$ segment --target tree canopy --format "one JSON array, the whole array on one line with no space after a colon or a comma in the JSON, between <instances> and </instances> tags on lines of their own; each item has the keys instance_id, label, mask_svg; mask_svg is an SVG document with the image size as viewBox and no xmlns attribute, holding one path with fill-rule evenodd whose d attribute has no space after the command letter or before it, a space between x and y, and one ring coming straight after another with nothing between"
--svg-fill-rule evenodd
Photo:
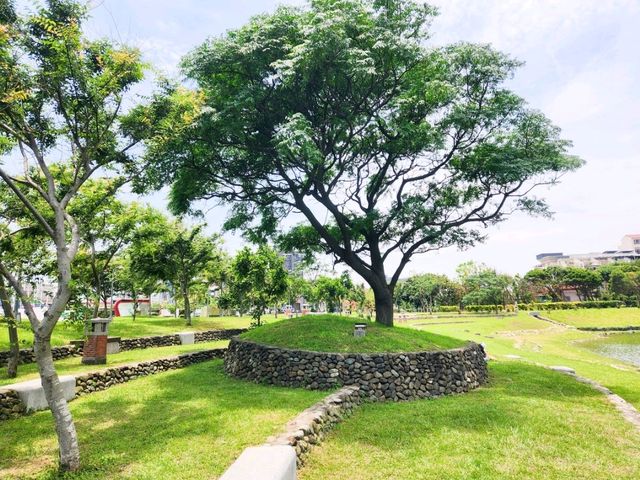
<instances>
[{"instance_id":1,"label":"tree canopy","mask_svg":"<svg viewBox=\"0 0 640 480\"><path fill-rule=\"evenodd\" d=\"M566 154L570 144L543 114L527 107L526 102L504 85L521 63L487 45L462 43L436 48L426 46L435 9L409 0L317 0L302 8L280 7L273 14L257 16L242 27L207 41L185 58L182 65L186 76L197 84L198 91L171 88L156 97L153 106L139 110L138 115L148 123L137 132L147 138L148 182L157 186L172 183L172 207L187 211L194 200L214 198L233 206L225 227L242 230L251 238L264 238L281 231L279 220L293 212L304 221L283 236L290 244L331 253L358 273L374 289L378 322L392 324L393 290L405 266L415 254L453 245L466 246L483 239L482 228L505 219L513 211L548 214L546 203L531 194L535 186L554 184L562 174L578 167L582 161ZM391 256L398 256L397 266L387 273Z\"/></svg>"},{"instance_id":2,"label":"tree canopy","mask_svg":"<svg viewBox=\"0 0 640 480\"><path fill-rule=\"evenodd\" d=\"M278 308L278 303L286 299L289 286L288 275L283 265L283 259L276 251L266 245L260 245L256 251L252 251L249 247L242 248L236 255L231 264L227 290L221 299L220 303L223 308L235 307L242 311L250 311L253 319L253 324L257 326L261 325L261 316L271 307Z\"/></svg>"}]
</instances>

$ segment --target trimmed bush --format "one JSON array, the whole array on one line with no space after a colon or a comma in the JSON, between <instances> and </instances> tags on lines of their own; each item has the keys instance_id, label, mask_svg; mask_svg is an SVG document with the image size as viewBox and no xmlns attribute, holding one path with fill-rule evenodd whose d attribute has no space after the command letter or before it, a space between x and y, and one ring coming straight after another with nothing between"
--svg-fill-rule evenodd
<instances>
[{"instance_id":1,"label":"trimmed bush","mask_svg":"<svg viewBox=\"0 0 640 480\"><path fill-rule=\"evenodd\" d=\"M491 313L510 312L514 312L514 306L512 305L466 305L464 307L464 311L476 313Z\"/></svg>"},{"instance_id":2,"label":"trimmed bush","mask_svg":"<svg viewBox=\"0 0 640 480\"><path fill-rule=\"evenodd\" d=\"M538 303L522 304L518 307L523 310L561 310L584 309L620 308L624 306L625 302L617 300L608 300L606 301L594 301L572 302L554 302Z\"/></svg>"},{"instance_id":3,"label":"trimmed bush","mask_svg":"<svg viewBox=\"0 0 640 480\"><path fill-rule=\"evenodd\" d=\"M437 312L448 313L460 313L460 307L455 305L450 306L444 305L443 306L439 306L436 310Z\"/></svg>"}]
</instances>

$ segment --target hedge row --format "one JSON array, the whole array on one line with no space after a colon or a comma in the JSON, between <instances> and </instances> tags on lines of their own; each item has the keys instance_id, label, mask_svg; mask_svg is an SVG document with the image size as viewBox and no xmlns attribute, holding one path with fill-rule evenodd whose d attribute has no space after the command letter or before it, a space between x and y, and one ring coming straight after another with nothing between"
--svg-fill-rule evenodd
<instances>
[{"instance_id":1,"label":"hedge row","mask_svg":"<svg viewBox=\"0 0 640 480\"><path fill-rule=\"evenodd\" d=\"M605 301L562 302L527 303L518 305L519 310L529 311L542 310L562 310L604 308L619 308L625 306L625 302L618 300L607 300ZM462 311L476 313L485 313L514 312L514 305L467 305L462 308L455 306L441 306L437 308L437 312L448 313L452 312L461 313Z\"/></svg>"},{"instance_id":2,"label":"hedge row","mask_svg":"<svg viewBox=\"0 0 640 480\"><path fill-rule=\"evenodd\" d=\"M521 310L561 310L584 309L592 309L596 308L598 309L607 308L619 308L625 305L624 301L614 300L609 300L605 301L594 301L572 302L558 302L536 303L518 305Z\"/></svg>"}]
</instances>

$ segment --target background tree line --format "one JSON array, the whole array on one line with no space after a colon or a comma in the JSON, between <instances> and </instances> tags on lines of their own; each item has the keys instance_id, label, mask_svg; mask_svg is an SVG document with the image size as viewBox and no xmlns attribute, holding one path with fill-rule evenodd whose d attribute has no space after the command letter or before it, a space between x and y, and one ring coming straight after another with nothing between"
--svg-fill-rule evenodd
<instances>
[{"instance_id":1,"label":"background tree line","mask_svg":"<svg viewBox=\"0 0 640 480\"><path fill-rule=\"evenodd\" d=\"M486 265L469 262L459 265L455 278L430 273L415 275L399 282L396 297L397 308L420 311L432 311L444 306L467 307L473 305L492 305L505 307L516 303L525 304L536 302L566 302L566 292L571 289L575 291L579 301L606 301L617 300L629 305L640 305L640 261L609 264L592 268L552 266L532 269L523 276L498 273Z\"/></svg>"}]
</instances>

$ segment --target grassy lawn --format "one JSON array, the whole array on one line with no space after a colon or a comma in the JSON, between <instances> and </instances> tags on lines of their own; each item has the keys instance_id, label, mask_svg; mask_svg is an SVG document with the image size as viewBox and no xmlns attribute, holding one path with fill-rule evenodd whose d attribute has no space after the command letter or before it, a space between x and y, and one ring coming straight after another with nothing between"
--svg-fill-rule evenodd
<instances>
[{"instance_id":1,"label":"grassy lawn","mask_svg":"<svg viewBox=\"0 0 640 480\"><path fill-rule=\"evenodd\" d=\"M570 325L578 327L615 327L640 326L640 308L632 307L627 307L623 308L589 309L547 311L541 312L542 316L548 318Z\"/></svg>"},{"instance_id":2,"label":"grassy lawn","mask_svg":"<svg viewBox=\"0 0 640 480\"><path fill-rule=\"evenodd\" d=\"M59 375L72 374L77 374L89 371L93 371L125 364L156 360L181 354L214 348L222 348L228 346L228 341L224 341L204 342L191 345L182 345L144 349L126 351L115 354L108 355L106 365L83 365L81 362L81 357L73 357L60 360L55 363L56 369ZM19 376L16 378L7 378L6 368L0 369L0 386L32 379L39 377L37 366L34 362L33 364L20 365L18 370Z\"/></svg>"},{"instance_id":3,"label":"grassy lawn","mask_svg":"<svg viewBox=\"0 0 640 480\"><path fill-rule=\"evenodd\" d=\"M508 355L518 355L525 361L539 363L545 365L564 365L574 368L578 374L598 381L626 399L640 409L640 374L637 367L628 363L601 355L591 350L583 343L605 337L600 333L580 331L548 323L531 317L525 313L521 313L516 317L473 319L461 323L445 322L441 320L411 322L415 328L464 340L471 340L485 344L487 351L490 355L500 359L506 359Z\"/></svg>"},{"instance_id":4,"label":"grassy lawn","mask_svg":"<svg viewBox=\"0 0 640 480\"><path fill-rule=\"evenodd\" d=\"M240 336L245 339L276 346L316 351L337 352L405 352L444 349L460 347L465 343L453 338L402 327L386 327L372 323L368 323L366 336L362 338L353 337L354 324L362 320L355 318L343 317L335 315L309 315L303 317L290 319L279 322L274 322L244 333Z\"/></svg>"},{"instance_id":5,"label":"grassy lawn","mask_svg":"<svg viewBox=\"0 0 640 480\"><path fill-rule=\"evenodd\" d=\"M109 336L118 336L126 338L172 334L181 331L197 331L223 329L246 328L251 324L251 318L247 316L243 317L228 316L224 317L194 318L192 327L186 327L184 319L169 317L137 317L135 321L128 317L115 317L109 328ZM68 344L70 340L82 338L82 329L72 328L60 323L55 328L52 337L52 345L63 345ZM28 321L24 319L20 324L19 333L21 348L31 347L33 343L33 335ZM0 322L0 350L9 350L8 332L5 324ZM264 315L265 322L271 322L275 320L273 315ZM282 314L277 320L283 319Z\"/></svg>"},{"instance_id":6,"label":"grassy lawn","mask_svg":"<svg viewBox=\"0 0 640 480\"><path fill-rule=\"evenodd\" d=\"M84 397L70 403L79 436L83 466L81 472L63 477L70 479L214 479L221 475L246 446L262 444L268 436L280 431L288 420L327 394L325 393L265 386L231 379L224 375L221 360L216 360L144 378ZM33 415L0 423L0 479L57 478L54 471L57 453L52 419L50 412L40 412Z\"/></svg>"},{"instance_id":7,"label":"grassy lawn","mask_svg":"<svg viewBox=\"0 0 640 480\"><path fill-rule=\"evenodd\" d=\"M491 381L489 386L466 394L430 400L396 403L366 404L353 416L339 425L311 455L301 474L301 480L460 479L640 479L640 436L604 399L602 395L566 376L529 365L515 362L493 362L490 368Z\"/></svg>"}]
</instances>

